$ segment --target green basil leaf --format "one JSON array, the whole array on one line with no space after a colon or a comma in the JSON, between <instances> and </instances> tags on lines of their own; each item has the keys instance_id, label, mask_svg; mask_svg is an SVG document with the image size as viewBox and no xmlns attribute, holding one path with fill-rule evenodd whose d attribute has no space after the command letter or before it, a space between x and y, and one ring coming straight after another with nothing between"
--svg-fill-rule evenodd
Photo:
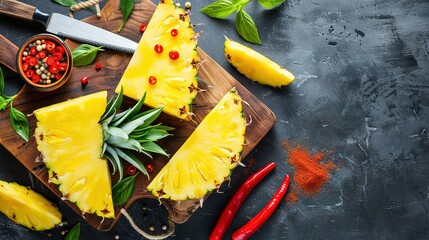
<instances>
[{"instance_id":1,"label":"green basil leaf","mask_svg":"<svg viewBox=\"0 0 429 240\"><path fill-rule=\"evenodd\" d=\"M79 240L80 234L80 223L78 223L72 227L68 233L65 238L65 240Z\"/></svg>"},{"instance_id":2,"label":"green basil leaf","mask_svg":"<svg viewBox=\"0 0 429 240\"><path fill-rule=\"evenodd\" d=\"M279 5L284 2L286 1L284 0L258 0L258 1L263 7L268 9L273 8Z\"/></svg>"},{"instance_id":3,"label":"green basil leaf","mask_svg":"<svg viewBox=\"0 0 429 240\"><path fill-rule=\"evenodd\" d=\"M51 0L63 6L69 7L75 4L77 4L77 2L73 0Z\"/></svg>"},{"instance_id":4,"label":"green basil leaf","mask_svg":"<svg viewBox=\"0 0 429 240\"><path fill-rule=\"evenodd\" d=\"M244 38L247 41L257 44L261 44L261 40L260 40L257 28L253 20L249 14L244 11L244 9L240 9L237 13L236 18L236 28L240 36Z\"/></svg>"},{"instance_id":5,"label":"green basil leaf","mask_svg":"<svg viewBox=\"0 0 429 240\"><path fill-rule=\"evenodd\" d=\"M123 14L123 19L121 24L118 30L116 31L120 32L128 18L133 10L135 4L134 0L120 0L120 8Z\"/></svg>"},{"instance_id":6,"label":"green basil leaf","mask_svg":"<svg viewBox=\"0 0 429 240\"><path fill-rule=\"evenodd\" d=\"M5 110L10 101L10 99L5 99L1 94L0 97L0 111Z\"/></svg>"},{"instance_id":7,"label":"green basil leaf","mask_svg":"<svg viewBox=\"0 0 429 240\"><path fill-rule=\"evenodd\" d=\"M91 64L95 59L99 51L104 51L100 45L100 47L96 47L88 44L81 44L76 48L72 51L73 65L77 67L80 66L85 66Z\"/></svg>"},{"instance_id":8,"label":"green basil leaf","mask_svg":"<svg viewBox=\"0 0 429 240\"><path fill-rule=\"evenodd\" d=\"M128 177L118 182L112 187L112 192L113 204L116 206L124 203L128 201L132 196L134 192L136 184L136 178L137 174Z\"/></svg>"},{"instance_id":9,"label":"green basil leaf","mask_svg":"<svg viewBox=\"0 0 429 240\"><path fill-rule=\"evenodd\" d=\"M206 6L199 11L211 17L216 18L225 18L232 14L233 12L237 10L238 6L237 4L230 0L219 0L217 1L212 3Z\"/></svg>"},{"instance_id":10,"label":"green basil leaf","mask_svg":"<svg viewBox=\"0 0 429 240\"><path fill-rule=\"evenodd\" d=\"M3 95L4 93L4 89L5 85L3 72L1 66L0 68L0 95Z\"/></svg>"},{"instance_id":11,"label":"green basil leaf","mask_svg":"<svg viewBox=\"0 0 429 240\"><path fill-rule=\"evenodd\" d=\"M238 6L243 7L248 4L251 0L232 0L234 3L235 4Z\"/></svg>"},{"instance_id":12,"label":"green basil leaf","mask_svg":"<svg viewBox=\"0 0 429 240\"><path fill-rule=\"evenodd\" d=\"M14 108L13 107L11 102L10 109L10 122L13 128L17 134L21 136L24 140L28 142L29 138L29 123L27 117L20 111Z\"/></svg>"}]
</instances>

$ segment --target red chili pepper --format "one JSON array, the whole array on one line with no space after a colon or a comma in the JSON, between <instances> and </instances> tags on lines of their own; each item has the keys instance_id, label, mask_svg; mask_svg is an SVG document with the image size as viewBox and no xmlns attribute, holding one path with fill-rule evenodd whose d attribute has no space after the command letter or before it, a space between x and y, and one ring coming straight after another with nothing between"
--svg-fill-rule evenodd
<instances>
[{"instance_id":1,"label":"red chili pepper","mask_svg":"<svg viewBox=\"0 0 429 240\"><path fill-rule=\"evenodd\" d=\"M240 187L230 200L227 205L222 212L215 226L210 235L209 239L212 240L222 239L223 236L231 222L236 213L244 201L247 196L254 187L270 172L275 168L276 164L275 162L271 162L259 170L246 180Z\"/></svg>"},{"instance_id":2,"label":"red chili pepper","mask_svg":"<svg viewBox=\"0 0 429 240\"><path fill-rule=\"evenodd\" d=\"M24 72L28 70L29 66L29 63L28 62L24 62L23 64L22 62L22 69Z\"/></svg>"},{"instance_id":3,"label":"red chili pepper","mask_svg":"<svg viewBox=\"0 0 429 240\"><path fill-rule=\"evenodd\" d=\"M59 72L59 70L60 70L58 65L56 64L52 64L54 65L49 66L48 71L55 74Z\"/></svg>"},{"instance_id":4,"label":"red chili pepper","mask_svg":"<svg viewBox=\"0 0 429 240\"><path fill-rule=\"evenodd\" d=\"M146 28L147 28L147 24L141 24L140 27L140 32L143 32L141 33L145 32Z\"/></svg>"},{"instance_id":5,"label":"red chili pepper","mask_svg":"<svg viewBox=\"0 0 429 240\"><path fill-rule=\"evenodd\" d=\"M63 57L63 55L61 53L57 52L56 52L52 54L53 58L57 61L60 61Z\"/></svg>"},{"instance_id":6,"label":"red chili pepper","mask_svg":"<svg viewBox=\"0 0 429 240\"><path fill-rule=\"evenodd\" d=\"M129 165L126 170L127 174L130 175L135 175L137 172L137 168L133 165Z\"/></svg>"},{"instance_id":7,"label":"red chili pepper","mask_svg":"<svg viewBox=\"0 0 429 240\"><path fill-rule=\"evenodd\" d=\"M36 46L35 48L34 46L30 48L29 53L29 54L34 56L35 55L37 54Z\"/></svg>"},{"instance_id":8,"label":"red chili pepper","mask_svg":"<svg viewBox=\"0 0 429 240\"><path fill-rule=\"evenodd\" d=\"M60 80L61 79L63 75L60 73L56 73L54 78L57 80Z\"/></svg>"},{"instance_id":9,"label":"red chili pepper","mask_svg":"<svg viewBox=\"0 0 429 240\"><path fill-rule=\"evenodd\" d=\"M54 50L56 46L54 42L48 41L46 41L45 44L46 48L48 51L52 51Z\"/></svg>"},{"instance_id":10,"label":"red chili pepper","mask_svg":"<svg viewBox=\"0 0 429 240\"><path fill-rule=\"evenodd\" d=\"M154 47L155 52L158 53L162 53L163 51L163 46L159 44L156 44Z\"/></svg>"},{"instance_id":11,"label":"red chili pepper","mask_svg":"<svg viewBox=\"0 0 429 240\"><path fill-rule=\"evenodd\" d=\"M55 57L49 56L46 61L47 65L51 65L55 63L57 61L53 58Z\"/></svg>"},{"instance_id":12,"label":"red chili pepper","mask_svg":"<svg viewBox=\"0 0 429 240\"><path fill-rule=\"evenodd\" d=\"M29 65L33 67L34 66L37 64L37 59L34 57L28 58L28 57L26 58L30 60L28 60Z\"/></svg>"},{"instance_id":13,"label":"red chili pepper","mask_svg":"<svg viewBox=\"0 0 429 240\"><path fill-rule=\"evenodd\" d=\"M148 80L149 84L154 85L158 82L157 81L156 77L152 76L150 76Z\"/></svg>"},{"instance_id":14,"label":"red chili pepper","mask_svg":"<svg viewBox=\"0 0 429 240\"><path fill-rule=\"evenodd\" d=\"M84 86L86 86L88 83L88 77L85 77L81 78L80 82L81 80L81 85Z\"/></svg>"},{"instance_id":15,"label":"red chili pepper","mask_svg":"<svg viewBox=\"0 0 429 240\"><path fill-rule=\"evenodd\" d=\"M40 77L39 75L35 74L31 77L32 82L35 83L39 83Z\"/></svg>"},{"instance_id":16,"label":"red chili pepper","mask_svg":"<svg viewBox=\"0 0 429 240\"><path fill-rule=\"evenodd\" d=\"M231 236L233 240L243 240L247 239L261 227L271 216L274 212L276 208L283 199L284 196L287 191L289 184L290 180L290 176L287 174L284 179L282 183L274 195L268 203L258 214L242 227L235 231Z\"/></svg>"},{"instance_id":17,"label":"red chili pepper","mask_svg":"<svg viewBox=\"0 0 429 240\"><path fill-rule=\"evenodd\" d=\"M34 70L30 69L28 69L25 73L26 77L30 79L31 79L34 74Z\"/></svg>"},{"instance_id":18,"label":"red chili pepper","mask_svg":"<svg viewBox=\"0 0 429 240\"><path fill-rule=\"evenodd\" d=\"M173 50L169 52L169 55L170 59L175 60L177 60L179 57L179 52L178 52L174 50Z\"/></svg>"},{"instance_id":19,"label":"red chili pepper","mask_svg":"<svg viewBox=\"0 0 429 240\"><path fill-rule=\"evenodd\" d=\"M100 62L97 62L95 65L96 72L97 71L99 71L101 69L102 65Z\"/></svg>"},{"instance_id":20,"label":"red chili pepper","mask_svg":"<svg viewBox=\"0 0 429 240\"><path fill-rule=\"evenodd\" d=\"M151 164L147 164L146 167L146 169L148 173L152 173L154 170L154 166Z\"/></svg>"},{"instance_id":21,"label":"red chili pepper","mask_svg":"<svg viewBox=\"0 0 429 240\"><path fill-rule=\"evenodd\" d=\"M68 64L64 62L62 63L60 63L59 66L59 71L63 72L67 70Z\"/></svg>"},{"instance_id":22,"label":"red chili pepper","mask_svg":"<svg viewBox=\"0 0 429 240\"><path fill-rule=\"evenodd\" d=\"M65 51L64 47L60 46L56 46L55 48L55 52L57 52L61 54L64 54L65 52Z\"/></svg>"},{"instance_id":23,"label":"red chili pepper","mask_svg":"<svg viewBox=\"0 0 429 240\"><path fill-rule=\"evenodd\" d=\"M46 52L43 50L42 50L38 53L39 57L39 58L44 59L46 56Z\"/></svg>"}]
</instances>

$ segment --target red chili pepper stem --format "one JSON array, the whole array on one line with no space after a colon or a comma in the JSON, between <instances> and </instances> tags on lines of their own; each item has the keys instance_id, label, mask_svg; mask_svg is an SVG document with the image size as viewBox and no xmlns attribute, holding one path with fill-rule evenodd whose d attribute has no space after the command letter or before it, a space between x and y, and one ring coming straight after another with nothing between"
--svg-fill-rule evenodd
<instances>
[{"instance_id":1,"label":"red chili pepper stem","mask_svg":"<svg viewBox=\"0 0 429 240\"><path fill-rule=\"evenodd\" d=\"M271 162L259 170L251 176L243 183L230 200L222 212L217 222L210 235L209 240L220 240L223 236L231 223L233 218L247 196L254 187L269 173L276 167L276 162Z\"/></svg>"},{"instance_id":2,"label":"red chili pepper stem","mask_svg":"<svg viewBox=\"0 0 429 240\"><path fill-rule=\"evenodd\" d=\"M277 207L282 200L287 191L289 184L290 180L290 176L287 174L284 179L282 183L274 195L268 203L258 214L242 227L235 231L231 236L233 240L243 240L247 239L261 227L271 216L274 212Z\"/></svg>"}]
</instances>

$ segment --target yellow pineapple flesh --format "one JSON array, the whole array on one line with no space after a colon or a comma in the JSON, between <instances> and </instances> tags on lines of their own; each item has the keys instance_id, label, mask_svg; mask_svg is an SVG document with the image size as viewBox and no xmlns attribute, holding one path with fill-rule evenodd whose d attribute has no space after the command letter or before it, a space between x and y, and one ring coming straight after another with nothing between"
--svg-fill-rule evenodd
<instances>
[{"instance_id":1,"label":"yellow pineapple flesh","mask_svg":"<svg viewBox=\"0 0 429 240\"><path fill-rule=\"evenodd\" d=\"M28 187L22 186L16 183L9 183L0 180L0 212L4 213L8 217L13 221L30 229L38 231L51 229L61 222L62 215L54 204L49 201L41 195L32 190Z\"/></svg>"},{"instance_id":2,"label":"yellow pineapple flesh","mask_svg":"<svg viewBox=\"0 0 429 240\"><path fill-rule=\"evenodd\" d=\"M251 80L259 83L263 85L268 85L274 87L279 87L287 85L293 82L295 78L294 75L283 67L268 58L260 53L248 47L237 42L227 38L224 44L224 51L226 59L241 73Z\"/></svg>"},{"instance_id":3,"label":"yellow pineapple flesh","mask_svg":"<svg viewBox=\"0 0 429 240\"><path fill-rule=\"evenodd\" d=\"M37 126L35 132L35 137L39 150L43 156L43 160L49 170L49 181L59 185L59 189L65 198L75 203L83 213L94 213L99 216L109 218L114 218L114 211L112 199L111 182L108 164L105 158L100 157L102 151L103 139L102 128L99 121L105 110L106 104L107 92L103 91L49 106L33 111L37 121Z\"/></svg>"},{"instance_id":4,"label":"yellow pineapple flesh","mask_svg":"<svg viewBox=\"0 0 429 240\"><path fill-rule=\"evenodd\" d=\"M228 177L240 161L240 157L244 142L244 136L246 128L246 123L242 111L242 101L236 90L234 89L227 93L213 109L203 120L191 135L152 181L147 188L153 195L159 198L163 198L175 200L197 199L203 197L209 192L220 187L221 183Z\"/></svg>"},{"instance_id":5,"label":"yellow pineapple flesh","mask_svg":"<svg viewBox=\"0 0 429 240\"><path fill-rule=\"evenodd\" d=\"M173 1L170 0L160 1L141 39L135 52L116 89L117 94L123 86L124 95L139 101L146 92L145 104L154 108L159 107L163 107L163 111L168 114L189 121L192 115L191 110L191 105L197 93L198 83L196 77L200 60L196 50L197 46L197 37L191 25L188 12L186 12L181 8L174 5ZM174 50L179 54L175 56Z\"/></svg>"}]
</instances>

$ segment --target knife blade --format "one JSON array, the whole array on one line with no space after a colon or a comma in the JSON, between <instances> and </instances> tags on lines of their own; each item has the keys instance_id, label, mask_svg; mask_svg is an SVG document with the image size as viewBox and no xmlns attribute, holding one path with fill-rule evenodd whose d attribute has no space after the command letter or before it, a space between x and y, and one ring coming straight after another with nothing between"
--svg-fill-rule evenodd
<instances>
[{"instance_id":1,"label":"knife blade","mask_svg":"<svg viewBox=\"0 0 429 240\"><path fill-rule=\"evenodd\" d=\"M35 21L44 24L47 32L58 35L62 37L81 42L86 43L124 52L133 53L137 47L137 43L119 35L92 25L58 13L47 14L42 12L35 7L15 0L0 0L0 14L2 14L18 18L29 21Z\"/></svg>"}]
</instances>

